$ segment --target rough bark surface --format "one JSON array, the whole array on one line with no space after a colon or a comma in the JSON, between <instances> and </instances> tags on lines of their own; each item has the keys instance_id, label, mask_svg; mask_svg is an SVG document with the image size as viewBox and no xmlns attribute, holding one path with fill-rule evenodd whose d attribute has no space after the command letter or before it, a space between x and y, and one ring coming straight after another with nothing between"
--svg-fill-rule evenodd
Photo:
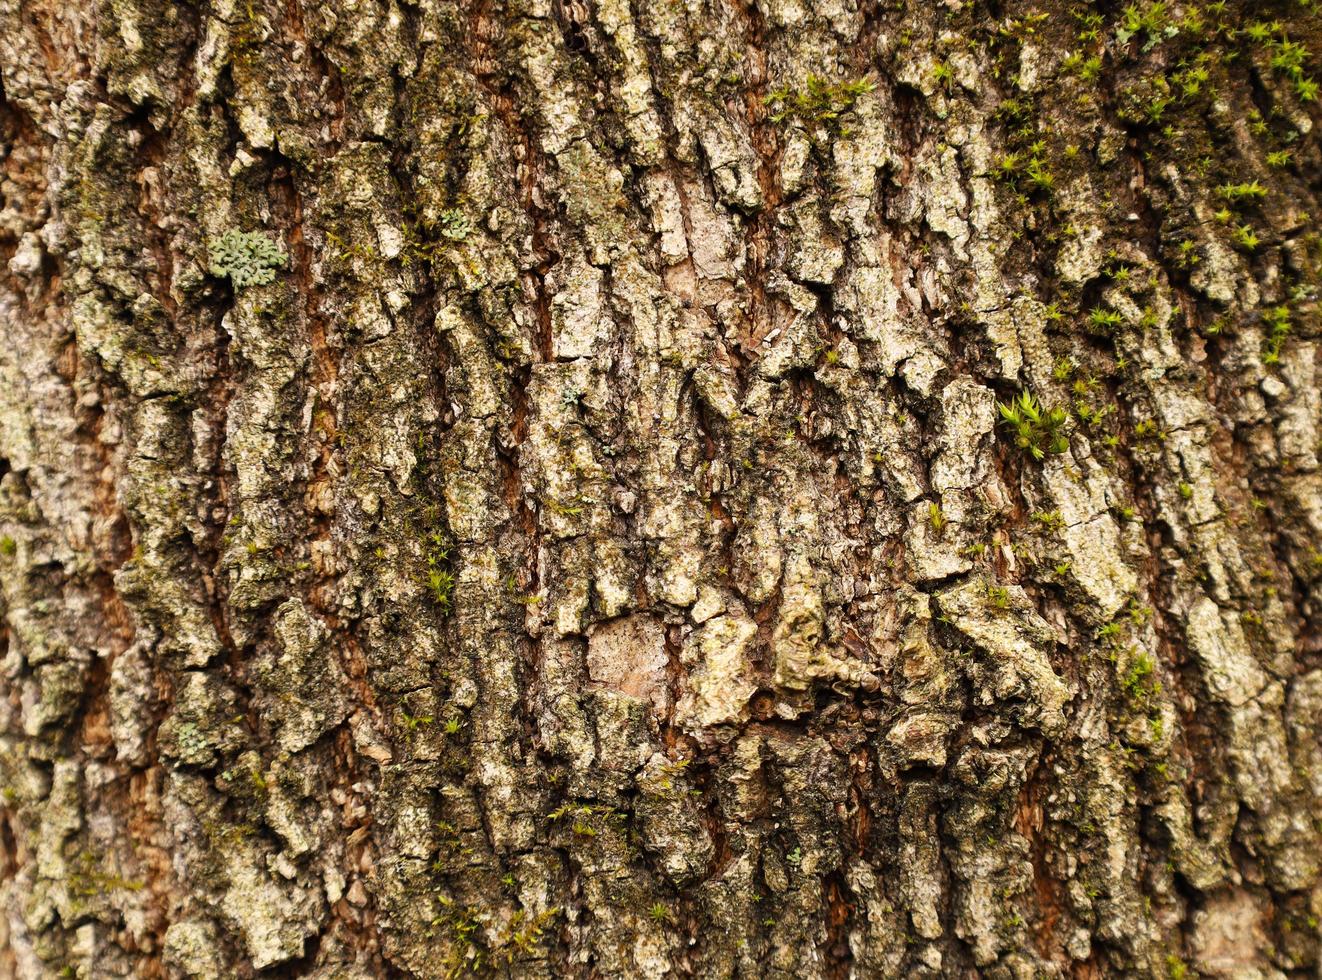
<instances>
[{"instance_id":1,"label":"rough bark surface","mask_svg":"<svg viewBox=\"0 0 1322 980\"><path fill-rule=\"evenodd\" d=\"M1318 286L1322 37L1312 3L871 3L852 0L0 0L0 937L0 975L23 977L1103 977L1309 977L1319 971L1322 653Z\"/></svg>"}]
</instances>

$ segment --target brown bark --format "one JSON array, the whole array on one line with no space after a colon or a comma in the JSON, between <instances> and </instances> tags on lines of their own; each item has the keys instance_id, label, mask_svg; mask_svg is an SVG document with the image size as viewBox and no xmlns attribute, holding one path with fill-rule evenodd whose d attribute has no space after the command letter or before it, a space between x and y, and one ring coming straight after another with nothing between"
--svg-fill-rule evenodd
<instances>
[{"instance_id":1,"label":"brown bark","mask_svg":"<svg viewBox=\"0 0 1322 980\"><path fill-rule=\"evenodd\" d=\"M0 1L0 973L15 976L1305 977L1319 971L1322 662L1319 635L1318 106L1322 33L1311 2L1096 5L808 3L804 0L235 0L197 5L152 0Z\"/></svg>"}]
</instances>

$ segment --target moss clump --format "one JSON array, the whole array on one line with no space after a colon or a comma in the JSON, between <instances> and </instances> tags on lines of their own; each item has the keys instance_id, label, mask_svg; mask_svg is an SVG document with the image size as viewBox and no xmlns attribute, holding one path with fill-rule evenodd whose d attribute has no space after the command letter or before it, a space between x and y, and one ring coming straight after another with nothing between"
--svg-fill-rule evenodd
<instances>
[{"instance_id":1,"label":"moss clump","mask_svg":"<svg viewBox=\"0 0 1322 980\"><path fill-rule=\"evenodd\" d=\"M1161 683L1154 677L1155 661L1143 651L1133 651L1133 657L1123 681L1123 687L1130 701L1137 706L1146 707L1161 692Z\"/></svg>"},{"instance_id":2,"label":"moss clump","mask_svg":"<svg viewBox=\"0 0 1322 980\"><path fill-rule=\"evenodd\" d=\"M428 547L426 551L426 582L431 595L443 614L448 614L451 609L455 583L455 578L451 567L449 547L441 533L434 532L428 536Z\"/></svg>"},{"instance_id":3,"label":"moss clump","mask_svg":"<svg viewBox=\"0 0 1322 980\"><path fill-rule=\"evenodd\" d=\"M828 123L837 119L852 108L860 96L875 89L875 83L867 79L835 83L815 74L809 74L805 86L796 90L785 85L769 93L763 101L775 110L770 118L774 123L796 118L806 123Z\"/></svg>"},{"instance_id":4,"label":"moss clump","mask_svg":"<svg viewBox=\"0 0 1322 980\"><path fill-rule=\"evenodd\" d=\"M262 232L242 232L232 229L209 243L210 272L219 277L228 276L236 289L241 289L251 285L263 285L274 281L275 271L287 261L287 255Z\"/></svg>"},{"instance_id":5,"label":"moss clump","mask_svg":"<svg viewBox=\"0 0 1322 980\"><path fill-rule=\"evenodd\" d=\"M1281 353L1291 329L1290 308L1286 305L1279 305L1269 308L1263 315L1263 320L1268 329L1267 345L1262 358L1264 364L1273 365L1279 363Z\"/></svg>"},{"instance_id":6,"label":"moss clump","mask_svg":"<svg viewBox=\"0 0 1322 980\"><path fill-rule=\"evenodd\" d=\"M1045 409L1029 392L1024 392L1007 403L997 403L1003 425L1012 432L1016 446L1027 451L1037 460L1042 460L1047 453L1060 454L1068 450L1068 441L1063 431L1067 418L1065 411L1059 408Z\"/></svg>"}]
</instances>

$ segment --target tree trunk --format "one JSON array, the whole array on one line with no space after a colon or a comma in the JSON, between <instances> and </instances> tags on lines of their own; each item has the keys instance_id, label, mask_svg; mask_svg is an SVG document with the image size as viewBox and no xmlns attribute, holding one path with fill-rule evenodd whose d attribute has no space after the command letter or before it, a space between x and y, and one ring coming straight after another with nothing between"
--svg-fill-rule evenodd
<instances>
[{"instance_id":1,"label":"tree trunk","mask_svg":"<svg viewBox=\"0 0 1322 980\"><path fill-rule=\"evenodd\" d=\"M1311 1L1101 4L820 0L0 0L0 653L0 975L20 977L1293 977L1318 976L1322 905L1322 504L1318 318L1322 32Z\"/></svg>"}]
</instances>

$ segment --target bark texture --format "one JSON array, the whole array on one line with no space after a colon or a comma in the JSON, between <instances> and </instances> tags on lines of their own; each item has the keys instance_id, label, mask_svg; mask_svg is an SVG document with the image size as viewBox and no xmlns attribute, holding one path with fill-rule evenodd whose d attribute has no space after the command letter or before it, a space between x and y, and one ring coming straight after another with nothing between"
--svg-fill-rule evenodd
<instances>
[{"instance_id":1,"label":"bark texture","mask_svg":"<svg viewBox=\"0 0 1322 980\"><path fill-rule=\"evenodd\" d=\"M167 977L1301 977L1318 975L1322 796L1322 479L1319 475L1319 27L1313 2L882 3L846 0L0 0L0 937L4 976Z\"/></svg>"}]
</instances>

